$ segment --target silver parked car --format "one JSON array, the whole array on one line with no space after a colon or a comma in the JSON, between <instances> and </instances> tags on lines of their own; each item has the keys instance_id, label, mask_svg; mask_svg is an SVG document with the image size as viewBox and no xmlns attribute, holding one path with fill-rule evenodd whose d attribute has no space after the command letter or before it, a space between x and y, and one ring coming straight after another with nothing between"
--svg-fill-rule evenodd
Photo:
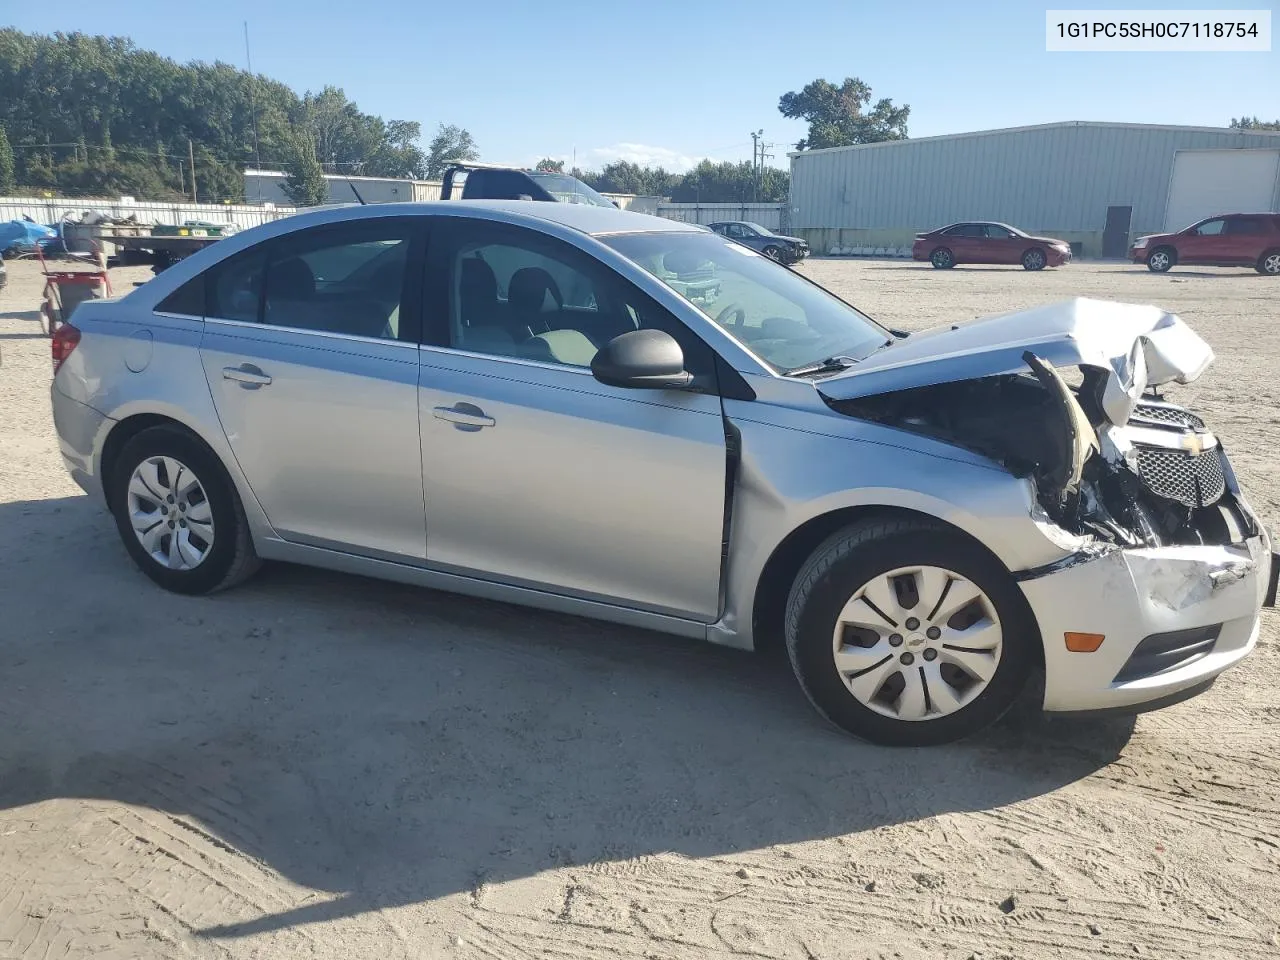
<instances>
[{"instance_id":1,"label":"silver parked car","mask_svg":"<svg viewBox=\"0 0 1280 960\"><path fill-rule=\"evenodd\" d=\"M911 336L893 333L790 269L699 227L583 205L459 201L332 209L281 220L218 242L117 301L88 301L54 339L53 411L63 454L77 483L106 500L132 559L160 586L205 594L245 579L265 559L311 564L616 621L749 649L769 636L784 637L801 687L824 716L856 735L891 745L949 742L991 723L1011 705L1033 672L1044 670L1044 708L1064 712L1147 709L1196 694L1253 648L1275 575L1268 536L1247 504L1217 440L1197 415L1148 394L1148 387L1198 377L1213 353L1184 323L1156 308L1079 300ZM694 304L669 277L714 279L720 298Z\"/></svg>"}]
</instances>

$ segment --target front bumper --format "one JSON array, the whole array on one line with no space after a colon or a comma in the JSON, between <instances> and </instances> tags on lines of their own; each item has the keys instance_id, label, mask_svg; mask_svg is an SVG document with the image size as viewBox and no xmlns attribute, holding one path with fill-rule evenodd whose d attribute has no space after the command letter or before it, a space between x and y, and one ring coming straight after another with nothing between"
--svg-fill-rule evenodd
<instances>
[{"instance_id":1,"label":"front bumper","mask_svg":"<svg viewBox=\"0 0 1280 960\"><path fill-rule=\"evenodd\" d=\"M1061 250L1054 248L1048 248L1046 256L1046 265L1050 267L1064 266L1070 263L1072 259L1072 255L1070 250Z\"/></svg>"},{"instance_id":2,"label":"front bumper","mask_svg":"<svg viewBox=\"0 0 1280 960\"><path fill-rule=\"evenodd\" d=\"M1133 263L1138 264L1145 263L1149 252L1148 248L1146 246L1139 248L1135 247L1131 247L1129 251L1129 258Z\"/></svg>"},{"instance_id":3,"label":"front bumper","mask_svg":"<svg viewBox=\"0 0 1280 960\"><path fill-rule=\"evenodd\" d=\"M1020 585L1039 623L1045 651L1045 711L1068 712L1153 709L1192 694L1248 655L1258 641L1261 606L1274 601L1275 581L1280 569L1273 561L1270 539L1264 531L1240 544L1220 546L1179 546L1114 550L1061 562L1048 571L1021 580ZM1070 652L1064 640L1067 632L1101 634L1106 638L1093 653Z\"/></svg>"}]
</instances>

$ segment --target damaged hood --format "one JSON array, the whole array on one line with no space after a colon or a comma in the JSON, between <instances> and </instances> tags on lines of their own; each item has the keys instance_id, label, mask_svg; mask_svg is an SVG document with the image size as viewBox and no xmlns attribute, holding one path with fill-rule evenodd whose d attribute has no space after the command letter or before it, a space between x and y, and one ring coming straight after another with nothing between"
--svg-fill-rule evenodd
<instances>
[{"instance_id":1,"label":"damaged hood","mask_svg":"<svg viewBox=\"0 0 1280 960\"><path fill-rule=\"evenodd\" d=\"M1024 355L1030 353L1058 367L1094 367L1108 373L1102 404L1110 422L1124 424L1145 388L1171 382L1188 383L1198 378L1215 358L1211 348L1178 317L1154 306L1077 298L1071 300L926 331L911 336L871 356L838 375L821 380L816 387L831 400L846 400L879 395L899 390L1029 371Z\"/></svg>"}]
</instances>

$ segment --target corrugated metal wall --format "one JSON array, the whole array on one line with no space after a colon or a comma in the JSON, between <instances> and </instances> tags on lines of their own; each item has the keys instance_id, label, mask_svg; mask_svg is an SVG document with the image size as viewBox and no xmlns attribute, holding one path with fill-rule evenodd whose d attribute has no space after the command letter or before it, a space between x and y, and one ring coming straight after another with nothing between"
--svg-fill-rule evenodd
<instances>
[{"instance_id":1,"label":"corrugated metal wall","mask_svg":"<svg viewBox=\"0 0 1280 960\"><path fill-rule=\"evenodd\" d=\"M296 208L278 206L273 209L252 205L195 204L186 203L146 202L121 203L119 199L0 197L0 222L28 217L41 224L55 224L68 214L78 216L88 211L102 211L115 218L126 218L135 214L140 222L176 225L188 220L204 220L216 223L230 223L243 230L297 212Z\"/></svg>"},{"instance_id":2,"label":"corrugated metal wall","mask_svg":"<svg viewBox=\"0 0 1280 960\"><path fill-rule=\"evenodd\" d=\"M1004 221L1032 231L1102 231L1108 205L1132 205L1132 231L1151 232L1162 229L1175 150L1280 146L1280 135L1151 126L1071 123L843 148L800 154L792 157L792 215L794 228L877 230L925 230L958 220L979 219Z\"/></svg>"},{"instance_id":3,"label":"corrugated metal wall","mask_svg":"<svg viewBox=\"0 0 1280 960\"><path fill-rule=\"evenodd\" d=\"M741 220L754 222L774 231L787 229L786 220L786 203L675 203L663 201L657 205L657 214L665 218L703 225L722 221Z\"/></svg>"}]
</instances>

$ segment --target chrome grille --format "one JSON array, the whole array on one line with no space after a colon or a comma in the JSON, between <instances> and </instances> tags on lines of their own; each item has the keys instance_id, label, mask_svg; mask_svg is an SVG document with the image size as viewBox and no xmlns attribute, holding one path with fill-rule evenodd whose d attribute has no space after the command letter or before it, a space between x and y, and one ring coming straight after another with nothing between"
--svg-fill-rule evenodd
<instances>
[{"instance_id":1,"label":"chrome grille","mask_svg":"<svg viewBox=\"0 0 1280 960\"><path fill-rule=\"evenodd\" d=\"M1226 489L1220 449L1214 448L1195 455L1185 452L1137 445L1139 471L1143 481L1152 492L1161 497L1194 508L1212 505L1222 497Z\"/></svg>"},{"instance_id":2,"label":"chrome grille","mask_svg":"<svg viewBox=\"0 0 1280 960\"><path fill-rule=\"evenodd\" d=\"M1135 408L1131 418L1157 422L1185 427L1196 430L1204 430L1205 424L1202 419L1188 411L1175 408L1138 403Z\"/></svg>"}]
</instances>

